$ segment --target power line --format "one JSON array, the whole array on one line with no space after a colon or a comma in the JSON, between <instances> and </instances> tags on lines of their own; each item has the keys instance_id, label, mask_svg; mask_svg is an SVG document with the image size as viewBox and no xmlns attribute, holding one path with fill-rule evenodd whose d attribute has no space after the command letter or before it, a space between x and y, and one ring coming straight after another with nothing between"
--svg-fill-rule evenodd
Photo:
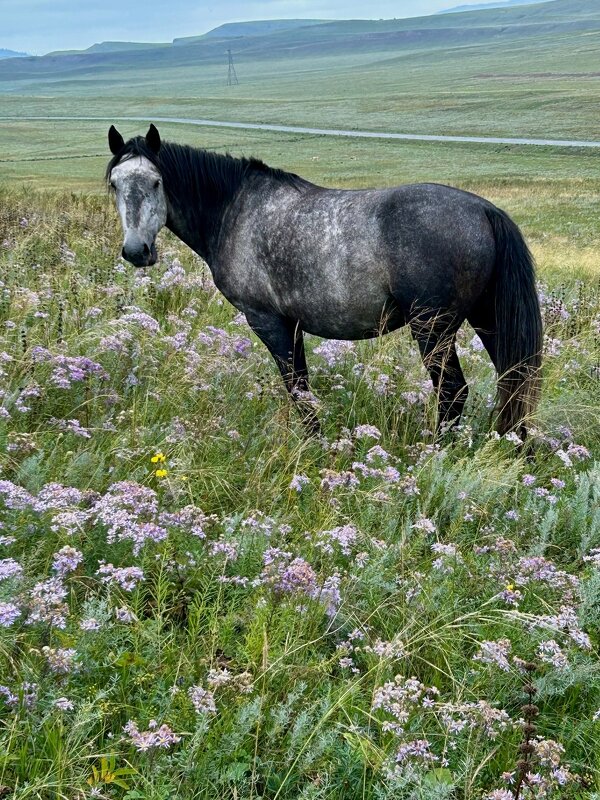
<instances>
[{"instance_id":1,"label":"power line","mask_svg":"<svg viewBox=\"0 0 600 800\"><path fill-rule=\"evenodd\" d=\"M228 73L227 86L238 85L239 83L235 68L231 49L227 49L228 59Z\"/></svg>"}]
</instances>

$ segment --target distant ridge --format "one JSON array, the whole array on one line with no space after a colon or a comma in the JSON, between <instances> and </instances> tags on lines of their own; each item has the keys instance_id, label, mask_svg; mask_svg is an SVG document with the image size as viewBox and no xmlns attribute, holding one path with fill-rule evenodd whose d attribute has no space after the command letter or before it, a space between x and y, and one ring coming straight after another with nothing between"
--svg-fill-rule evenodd
<instances>
[{"instance_id":1,"label":"distant ridge","mask_svg":"<svg viewBox=\"0 0 600 800\"><path fill-rule=\"evenodd\" d=\"M6 58L0 61L0 95L5 81L30 80L37 77L72 81L91 73L96 81L101 70L108 76L116 69L137 71L160 65L161 69L185 68L202 63L223 64L225 50L231 45L237 58L249 59L302 58L311 54L368 53L388 54L393 59L410 48L451 47L491 42L523 40L541 36L552 37L600 32L600 0L545 0L525 5L512 0L511 5L475 11L471 6L463 14L451 13L404 19L291 20L255 21L227 24L200 36L178 39L173 43L158 44L118 42L105 42L75 53L56 52L48 56L24 58Z\"/></svg>"},{"instance_id":2,"label":"distant ridge","mask_svg":"<svg viewBox=\"0 0 600 800\"><path fill-rule=\"evenodd\" d=\"M45 54L49 56L80 55L85 54L108 53L113 53L152 49L170 46L170 43L152 43L121 41L106 41L97 43L84 50L67 50L55 51Z\"/></svg>"},{"instance_id":3,"label":"distant ridge","mask_svg":"<svg viewBox=\"0 0 600 800\"><path fill-rule=\"evenodd\" d=\"M15 58L28 57L29 55L28 53L6 49L0 48L0 59L11 58Z\"/></svg>"},{"instance_id":4,"label":"distant ridge","mask_svg":"<svg viewBox=\"0 0 600 800\"><path fill-rule=\"evenodd\" d=\"M259 36L282 31L288 31L324 23L331 21L316 19L278 19L274 20L262 20L228 23L219 26L202 35L198 36L177 38L172 41L175 46L185 45L201 40L221 38L235 38L247 36Z\"/></svg>"},{"instance_id":5,"label":"distant ridge","mask_svg":"<svg viewBox=\"0 0 600 800\"><path fill-rule=\"evenodd\" d=\"M439 15L443 14L467 12L471 11L513 7L514 6L538 4L551 1L549 0L490 0L492 1L477 4L461 5L442 10L435 13Z\"/></svg>"}]
</instances>

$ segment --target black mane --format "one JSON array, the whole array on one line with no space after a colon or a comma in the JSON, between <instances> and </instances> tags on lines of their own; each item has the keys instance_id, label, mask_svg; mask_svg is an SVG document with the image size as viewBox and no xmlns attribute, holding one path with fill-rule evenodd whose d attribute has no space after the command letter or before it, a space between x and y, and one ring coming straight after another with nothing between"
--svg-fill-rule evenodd
<instances>
[{"instance_id":1,"label":"black mane","mask_svg":"<svg viewBox=\"0 0 600 800\"><path fill-rule=\"evenodd\" d=\"M254 173L265 175L275 180L298 189L310 184L306 180L292 173L270 167L260 160L253 158L238 158L171 142L162 142L158 155L149 147L144 137L140 136L130 139L108 164L105 177L108 183L113 168L122 161L137 156L144 156L161 172L167 194L176 192L180 197L182 193L189 192L191 196L197 191L209 191L212 197L222 200L231 199L239 187L244 178Z\"/></svg>"}]
</instances>

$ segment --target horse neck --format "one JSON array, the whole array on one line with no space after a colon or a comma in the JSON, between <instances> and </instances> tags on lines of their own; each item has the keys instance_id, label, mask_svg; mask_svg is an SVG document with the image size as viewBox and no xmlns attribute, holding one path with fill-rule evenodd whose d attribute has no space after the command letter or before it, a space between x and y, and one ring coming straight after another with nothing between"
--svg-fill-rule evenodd
<instances>
[{"instance_id":1,"label":"horse neck","mask_svg":"<svg viewBox=\"0 0 600 800\"><path fill-rule=\"evenodd\" d=\"M216 253L218 241L224 216L243 179L243 174L235 175L235 180L221 191L216 191L214 183L210 184L198 163L193 171L182 165L171 171L165 181L168 203L167 227L186 244L203 258L210 267ZM223 156L224 164L235 167L233 158L229 163Z\"/></svg>"}]
</instances>

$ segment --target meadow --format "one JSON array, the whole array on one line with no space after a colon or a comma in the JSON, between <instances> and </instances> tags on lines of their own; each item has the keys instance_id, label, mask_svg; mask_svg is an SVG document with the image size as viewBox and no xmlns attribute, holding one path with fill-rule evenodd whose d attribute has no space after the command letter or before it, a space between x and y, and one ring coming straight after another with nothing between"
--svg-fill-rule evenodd
<instances>
[{"instance_id":1,"label":"meadow","mask_svg":"<svg viewBox=\"0 0 600 800\"><path fill-rule=\"evenodd\" d=\"M201 800L512 800L518 798L600 799L600 466L600 218L600 156L596 151L438 143L371 141L161 125L163 137L232 153L254 155L326 185L352 187L432 180L479 192L507 210L520 223L536 257L545 329L544 389L539 411L529 422L531 450L490 430L496 375L470 328L461 331L459 353L471 390L463 425L451 439L436 440L434 394L408 331L361 344L308 339L309 362L323 436L307 439L266 351L240 316L219 294L204 263L167 232L160 235L158 265L138 271L120 259L120 225L101 177L108 158L105 122L20 122L0 124L0 795L24 799ZM207 91L178 96L171 72L149 92L155 74L127 72L100 88L44 83L0 95L1 113L178 113L219 118L388 127L406 102L406 126L425 131L441 122L441 94L454 80L430 55L417 76L432 113L416 106L420 88L391 90L401 71L379 64L381 80L369 75L368 56L353 56L357 78L330 82L329 67L312 58L256 64L256 82L225 89L216 65L200 69ZM507 113L498 114L497 80L473 85L472 115L458 95L444 132L535 133L593 137L594 80L565 77L503 82ZM563 71L591 70L593 46ZM531 108L541 84L554 94L537 114ZM555 63L567 63L568 47L559 40ZM141 132L134 123L121 124L124 135Z\"/></svg>"}]
</instances>

